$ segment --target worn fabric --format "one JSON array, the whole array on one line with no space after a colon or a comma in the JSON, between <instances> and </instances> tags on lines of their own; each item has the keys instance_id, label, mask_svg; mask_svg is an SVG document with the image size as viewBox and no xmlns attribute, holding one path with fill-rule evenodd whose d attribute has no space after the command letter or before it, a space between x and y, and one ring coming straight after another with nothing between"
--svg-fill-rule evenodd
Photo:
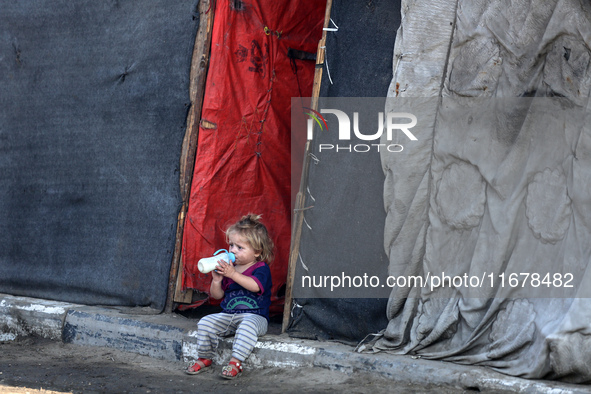
<instances>
[{"instance_id":1,"label":"worn fabric","mask_svg":"<svg viewBox=\"0 0 591 394\"><path fill-rule=\"evenodd\" d=\"M587 116L591 75L591 6L581 1L484 1L442 0L433 2L405 1L403 23L395 49L395 71L389 94L402 100L415 97L415 109L423 116L417 144L407 155L381 156L386 178L384 193L387 211L385 247L390 259L390 275L469 275L496 278L497 286L462 286L398 288L393 290L387 308L389 324L373 350L386 350L473 365L485 365L514 376L584 382L591 380L589 361L591 350L590 301L588 288L591 248L586 240L591 236L589 191L591 132ZM498 278L514 273L520 275L519 285L501 287ZM572 274L572 288L559 287L556 274L563 278ZM550 275L546 285L532 284L534 274ZM437 97L435 106L427 97Z\"/></svg>"},{"instance_id":2,"label":"worn fabric","mask_svg":"<svg viewBox=\"0 0 591 394\"><path fill-rule=\"evenodd\" d=\"M319 152L318 145L323 142L335 144L330 133L319 133L319 137L311 141L311 152L314 158L310 165L305 192L305 207L299 252L296 262L296 278L306 275L355 275L364 273L386 277L388 269L388 260L382 246L386 213L383 208L383 186L384 178L378 153L355 154L327 152ZM397 30L400 23L400 0L362 2L343 0L336 0L332 2L330 27L338 31L327 31L325 61L320 96L329 98L344 97L385 97L392 75L391 59ZM339 297L325 293L319 296L297 297L291 312L293 318L288 333L295 337L360 341L368 334L377 332L387 324L385 310L388 292L379 298L370 293L363 298ZM326 115L331 130L337 130L330 123L334 117ZM294 286L302 286L297 280ZM353 315L354 319L342 318Z\"/></svg>"},{"instance_id":3,"label":"worn fabric","mask_svg":"<svg viewBox=\"0 0 591 394\"><path fill-rule=\"evenodd\" d=\"M34 0L22 2L1 0L0 8L0 292L84 304L165 307L180 201L178 168L190 101L189 92L191 59L199 18L195 16L197 0L102 1Z\"/></svg>"}]
</instances>

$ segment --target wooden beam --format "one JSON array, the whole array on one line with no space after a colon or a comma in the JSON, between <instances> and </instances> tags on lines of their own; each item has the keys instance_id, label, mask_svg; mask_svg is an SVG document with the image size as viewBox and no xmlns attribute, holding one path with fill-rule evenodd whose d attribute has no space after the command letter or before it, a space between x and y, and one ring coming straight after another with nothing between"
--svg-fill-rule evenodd
<instances>
[{"instance_id":1,"label":"wooden beam","mask_svg":"<svg viewBox=\"0 0 591 394\"><path fill-rule=\"evenodd\" d=\"M192 289L182 290L182 283L183 266L182 259L182 242L186 213L187 213L196 154L199 128L210 52L214 15L214 0L200 0L199 5L199 12L200 18L193 51L191 65L189 90L191 105L187 118L187 124L181 152L180 165L180 192L183 203L178 216L175 246L169 277L168 292L165 310L166 313L171 313L173 309L173 302L190 303L192 298Z\"/></svg>"},{"instance_id":2,"label":"wooden beam","mask_svg":"<svg viewBox=\"0 0 591 394\"><path fill-rule=\"evenodd\" d=\"M282 327L282 332L286 331L289 325L293 300L293 285L295 276L295 272L301 237L301 231L303 223L306 198L305 197L305 189L307 182L310 159L310 141L306 141L303 164L299 190L296 197L293 220L288 270ZM323 30L322 37L318 45L316 66L313 85L311 104L312 109L317 110L323 71L326 37L327 31ZM324 23L323 28L329 27L332 0L327 0Z\"/></svg>"}]
</instances>

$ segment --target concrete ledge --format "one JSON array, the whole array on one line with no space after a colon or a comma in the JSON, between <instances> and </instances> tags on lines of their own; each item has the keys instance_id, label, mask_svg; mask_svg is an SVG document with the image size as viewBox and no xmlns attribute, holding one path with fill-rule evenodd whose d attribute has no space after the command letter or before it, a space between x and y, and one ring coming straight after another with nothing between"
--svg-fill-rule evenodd
<instances>
[{"instance_id":1,"label":"concrete ledge","mask_svg":"<svg viewBox=\"0 0 591 394\"><path fill-rule=\"evenodd\" d=\"M179 315L156 314L148 308L111 308L93 307L5 295L0 294L0 341L12 340L19 336L34 335L81 345L109 347L173 361L190 361L197 358L196 320L191 320ZM484 367L468 366L439 361L426 360L410 356L382 353L374 354L353 352L353 347L338 343L295 339L284 335L266 335L260 338L255 349L245 364L250 368L273 367L318 367L350 373L357 371L372 373L400 382L422 385L434 385L479 391L488 390L500 392L539 393L591 393L591 387L546 381L536 381L507 376ZM219 340L216 363L225 363L230 357L233 337Z\"/></svg>"},{"instance_id":2,"label":"concrete ledge","mask_svg":"<svg viewBox=\"0 0 591 394\"><path fill-rule=\"evenodd\" d=\"M119 310L90 307L79 307L68 311L62 333L61 339L66 343L73 343L82 345L110 347L129 352L137 353L161 359L172 360L182 360L182 344L187 328L169 316L163 315L128 315Z\"/></svg>"},{"instance_id":3,"label":"concrete ledge","mask_svg":"<svg viewBox=\"0 0 591 394\"><path fill-rule=\"evenodd\" d=\"M0 341L13 340L18 336L25 336L32 335L57 340L61 339L65 317L68 310L77 305L66 303L0 294Z\"/></svg>"},{"instance_id":4,"label":"concrete ledge","mask_svg":"<svg viewBox=\"0 0 591 394\"><path fill-rule=\"evenodd\" d=\"M287 367L291 368L308 367L314 366L314 362L318 349L302 340L293 339L285 335L267 335L260 337L251 355L245 362L247 366L256 368L269 367ZM192 361L197 359L197 331L191 330L186 336L183 343L183 357L184 361ZM233 337L220 338L214 362L219 363L225 363L231 356Z\"/></svg>"},{"instance_id":5,"label":"concrete ledge","mask_svg":"<svg viewBox=\"0 0 591 394\"><path fill-rule=\"evenodd\" d=\"M478 391L491 390L497 392L541 393L555 394L564 393L591 393L591 387L567 384L549 381L529 380L505 375L485 367L455 364L450 362L429 360L407 355L396 355L385 353L353 353L352 348L344 345L334 344L319 350L315 358L314 366L322 367L345 372L362 371L378 374L396 381L420 385L429 384L439 386L455 387L463 390Z\"/></svg>"}]
</instances>

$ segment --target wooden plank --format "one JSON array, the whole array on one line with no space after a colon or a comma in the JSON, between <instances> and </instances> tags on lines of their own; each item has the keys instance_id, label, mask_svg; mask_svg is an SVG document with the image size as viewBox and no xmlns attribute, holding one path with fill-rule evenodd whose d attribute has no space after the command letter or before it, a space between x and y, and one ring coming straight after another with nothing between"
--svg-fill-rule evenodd
<instances>
[{"instance_id":1,"label":"wooden plank","mask_svg":"<svg viewBox=\"0 0 591 394\"><path fill-rule=\"evenodd\" d=\"M179 253L180 256L176 256L178 262L178 266L176 274L175 291L173 301L179 303L191 303L193 293L192 289L187 289L184 291L182 290L183 270L182 253L180 253L182 250L182 237L184 226L184 217L186 214L186 204L183 204L179 218L177 228L177 241L175 245L175 254ZM171 302L170 309L165 312L169 313L172 312L173 307Z\"/></svg>"},{"instance_id":2,"label":"wooden plank","mask_svg":"<svg viewBox=\"0 0 591 394\"><path fill-rule=\"evenodd\" d=\"M182 241L185 219L187 211L196 153L200 120L208 66L214 18L214 0L200 0L199 5L199 11L200 19L192 56L189 91L191 104L187 119L187 125L181 152L180 167L180 192L183 203L178 216L176 238L169 279L168 290L165 312L170 313L173 309L173 302L190 303L192 298L192 289L182 290L182 280L183 266L181 257L182 247Z\"/></svg>"},{"instance_id":3,"label":"wooden plank","mask_svg":"<svg viewBox=\"0 0 591 394\"><path fill-rule=\"evenodd\" d=\"M293 285L295 276L295 272L301 237L301 231L303 223L306 198L305 197L305 187L307 184L308 172L310 161L310 141L306 141L303 165L299 190L296 197L294 212L294 218L292 228L292 234L288 267L288 274L286 282L286 291L282 327L282 332L286 331L289 325L293 300ZM322 37L318 45L316 66L314 78L311 105L312 109L317 110L323 70L326 38L327 31L323 30ZM324 23L324 28L329 27L332 0L327 0Z\"/></svg>"}]
</instances>

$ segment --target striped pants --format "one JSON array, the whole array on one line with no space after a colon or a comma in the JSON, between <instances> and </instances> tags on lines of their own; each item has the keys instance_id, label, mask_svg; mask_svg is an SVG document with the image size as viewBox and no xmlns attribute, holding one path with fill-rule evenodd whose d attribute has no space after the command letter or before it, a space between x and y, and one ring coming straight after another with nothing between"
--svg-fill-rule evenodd
<instances>
[{"instance_id":1,"label":"striped pants","mask_svg":"<svg viewBox=\"0 0 591 394\"><path fill-rule=\"evenodd\" d=\"M242 362L250 355L256 344L258 337L263 335L267 332L268 324L266 318L257 314L247 313L236 314L220 313L205 316L198 321L198 357L203 358L212 359L218 343L218 337L235 334L232 352L232 357L234 357Z\"/></svg>"}]
</instances>

